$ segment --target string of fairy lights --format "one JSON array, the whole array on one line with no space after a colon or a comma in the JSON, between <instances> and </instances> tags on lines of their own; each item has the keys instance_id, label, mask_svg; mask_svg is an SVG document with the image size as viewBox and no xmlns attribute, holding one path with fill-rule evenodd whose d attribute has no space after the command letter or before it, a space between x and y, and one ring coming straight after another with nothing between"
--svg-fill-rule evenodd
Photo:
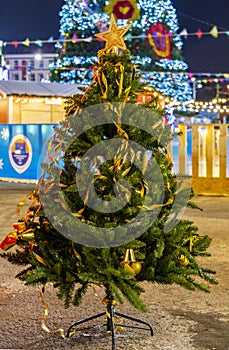
<instances>
[{"instance_id":1,"label":"string of fairy lights","mask_svg":"<svg viewBox=\"0 0 229 350\"><path fill-rule=\"evenodd\" d=\"M168 106L174 109L175 111L180 112L185 112L189 114L197 114L200 112L212 113L229 115L229 99L227 98L216 98L211 101L205 101L207 102L199 101L190 100L192 101L186 101L186 103L170 102L169 101Z\"/></svg>"}]
</instances>

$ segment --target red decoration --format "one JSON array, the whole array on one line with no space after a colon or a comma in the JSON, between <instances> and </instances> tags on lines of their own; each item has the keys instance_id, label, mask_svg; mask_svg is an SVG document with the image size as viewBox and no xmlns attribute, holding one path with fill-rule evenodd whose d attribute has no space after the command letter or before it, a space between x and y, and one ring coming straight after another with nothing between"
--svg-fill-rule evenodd
<instances>
[{"instance_id":1,"label":"red decoration","mask_svg":"<svg viewBox=\"0 0 229 350\"><path fill-rule=\"evenodd\" d=\"M199 40L200 39L201 39L203 33L202 33L201 29L198 29L196 33L196 34Z\"/></svg>"},{"instance_id":2,"label":"red decoration","mask_svg":"<svg viewBox=\"0 0 229 350\"><path fill-rule=\"evenodd\" d=\"M117 1L117 2L113 8L113 12L115 15L117 19L127 19L132 18L133 14L135 9L131 2L128 0L120 0L122 1Z\"/></svg>"},{"instance_id":3,"label":"red decoration","mask_svg":"<svg viewBox=\"0 0 229 350\"><path fill-rule=\"evenodd\" d=\"M26 227L25 222L18 222L13 224L13 228L18 231L25 231L26 229Z\"/></svg>"},{"instance_id":4,"label":"red decoration","mask_svg":"<svg viewBox=\"0 0 229 350\"><path fill-rule=\"evenodd\" d=\"M5 251L6 250L7 250L16 244L18 236L17 237L17 232L15 231L11 232L3 239L3 240L0 244L0 248Z\"/></svg>"},{"instance_id":5,"label":"red decoration","mask_svg":"<svg viewBox=\"0 0 229 350\"><path fill-rule=\"evenodd\" d=\"M147 31L146 33L147 35L147 39L148 43L152 46L154 51L159 59L163 58L172 59L172 49L171 34L167 29L162 23L158 21L155 25L151 25Z\"/></svg>"},{"instance_id":6,"label":"red decoration","mask_svg":"<svg viewBox=\"0 0 229 350\"><path fill-rule=\"evenodd\" d=\"M19 43L17 41L13 41L11 42L14 47L17 48Z\"/></svg>"}]
</instances>

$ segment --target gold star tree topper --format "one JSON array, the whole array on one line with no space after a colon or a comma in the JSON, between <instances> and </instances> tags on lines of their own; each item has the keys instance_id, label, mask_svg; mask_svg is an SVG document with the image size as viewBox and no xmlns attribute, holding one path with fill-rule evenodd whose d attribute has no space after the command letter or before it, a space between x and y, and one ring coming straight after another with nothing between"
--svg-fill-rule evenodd
<instances>
[{"instance_id":1,"label":"gold star tree topper","mask_svg":"<svg viewBox=\"0 0 229 350\"><path fill-rule=\"evenodd\" d=\"M131 24L120 27L118 27L115 18L113 14L111 14L111 19L108 31L102 32L95 34L95 36L104 41L106 41L105 50L111 50L115 52L117 51L117 47L123 50L126 50L126 46L123 37L129 29L131 26Z\"/></svg>"}]
</instances>

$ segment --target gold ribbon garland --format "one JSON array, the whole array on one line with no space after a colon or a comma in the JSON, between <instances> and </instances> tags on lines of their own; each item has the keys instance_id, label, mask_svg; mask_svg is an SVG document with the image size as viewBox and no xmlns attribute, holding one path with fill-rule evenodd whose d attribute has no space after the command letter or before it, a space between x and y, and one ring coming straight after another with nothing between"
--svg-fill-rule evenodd
<instances>
[{"instance_id":1,"label":"gold ribbon garland","mask_svg":"<svg viewBox=\"0 0 229 350\"><path fill-rule=\"evenodd\" d=\"M65 336L65 332L64 329L60 328L54 331L51 331L46 325L46 319L49 313L49 308L48 304L44 299L44 297L45 287L43 286L40 292L40 297L41 301L45 308L44 312L41 319L41 327L46 333L50 333L54 334L58 333L64 339L69 339ZM74 329L70 334L71 337L75 332Z\"/></svg>"},{"instance_id":2,"label":"gold ribbon garland","mask_svg":"<svg viewBox=\"0 0 229 350\"><path fill-rule=\"evenodd\" d=\"M49 307L48 303L44 300L45 287L44 285L40 291L40 297L41 301L45 308L41 318L41 327L46 333L59 334L62 338L66 340L68 339L75 334L75 330L73 327L71 330L68 337L65 336L65 332L64 329L60 328L56 330L52 331L48 328L46 324L46 320L49 314ZM118 330L123 332L124 331L124 327L120 325L125 321L120 317L119 316L118 320L120 324L117 324L117 318L113 318L114 326L114 331ZM115 300L109 300L105 297L103 300L103 304L107 306L108 304L112 304L113 306L117 305ZM109 319L111 318L110 314L108 310L106 310L106 315Z\"/></svg>"}]
</instances>

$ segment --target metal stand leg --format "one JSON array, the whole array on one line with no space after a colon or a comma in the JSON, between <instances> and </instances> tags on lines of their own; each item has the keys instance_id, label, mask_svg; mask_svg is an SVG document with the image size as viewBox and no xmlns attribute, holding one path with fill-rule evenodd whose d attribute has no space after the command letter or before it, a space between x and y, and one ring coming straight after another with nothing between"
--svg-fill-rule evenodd
<instances>
[{"instance_id":1,"label":"metal stand leg","mask_svg":"<svg viewBox=\"0 0 229 350\"><path fill-rule=\"evenodd\" d=\"M151 334L152 337L154 334L152 326L148 323L142 320L121 313L115 312L115 304L116 304L111 294L107 290L107 295L105 299L104 303L107 307L107 311L92 316L81 320L74 323L70 326L67 332L66 337L69 338L73 330L76 327L81 324L86 323L92 320L99 318L103 316L107 316L107 324L106 322L107 331L111 333L112 339L112 350L115 350L115 334L114 319L115 315L122 317L122 318L130 320L140 324L146 325L147 327L148 328L138 326L126 325L120 325L123 327L134 328L136 329L149 330ZM118 324L115 326L119 326Z\"/></svg>"},{"instance_id":2,"label":"metal stand leg","mask_svg":"<svg viewBox=\"0 0 229 350\"><path fill-rule=\"evenodd\" d=\"M97 314L92 316L78 321L72 324L69 328L66 335L67 338L70 337L71 331L77 326L81 324L86 323L94 319L99 318L106 315L106 312L102 312L104 313Z\"/></svg>"},{"instance_id":3,"label":"metal stand leg","mask_svg":"<svg viewBox=\"0 0 229 350\"><path fill-rule=\"evenodd\" d=\"M124 327L140 329L145 330L150 330L151 336L155 335L154 334L152 326L148 323L144 321L137 318L135 318L131 316L126 315L118 312L116 312L116 315L124 318L127 319L134 321L138 323L140 323L148 326L148 328L136 326L121 325Z\"/></svg>"},{"instance_id":4,"label":"metal stand leg","mask_svg":"<svg viewBox=\"0 0 229 350\"><path fill-rule=\"evenodd\" d=\"M114 329L114 315L115 317L114 310L114 305L111 303L107 305L107 309L109 317L108 315L107 318L107 330L111 332L112 340L112 350L115 350L115 346Z\"/></svg>"}]
</instances>

